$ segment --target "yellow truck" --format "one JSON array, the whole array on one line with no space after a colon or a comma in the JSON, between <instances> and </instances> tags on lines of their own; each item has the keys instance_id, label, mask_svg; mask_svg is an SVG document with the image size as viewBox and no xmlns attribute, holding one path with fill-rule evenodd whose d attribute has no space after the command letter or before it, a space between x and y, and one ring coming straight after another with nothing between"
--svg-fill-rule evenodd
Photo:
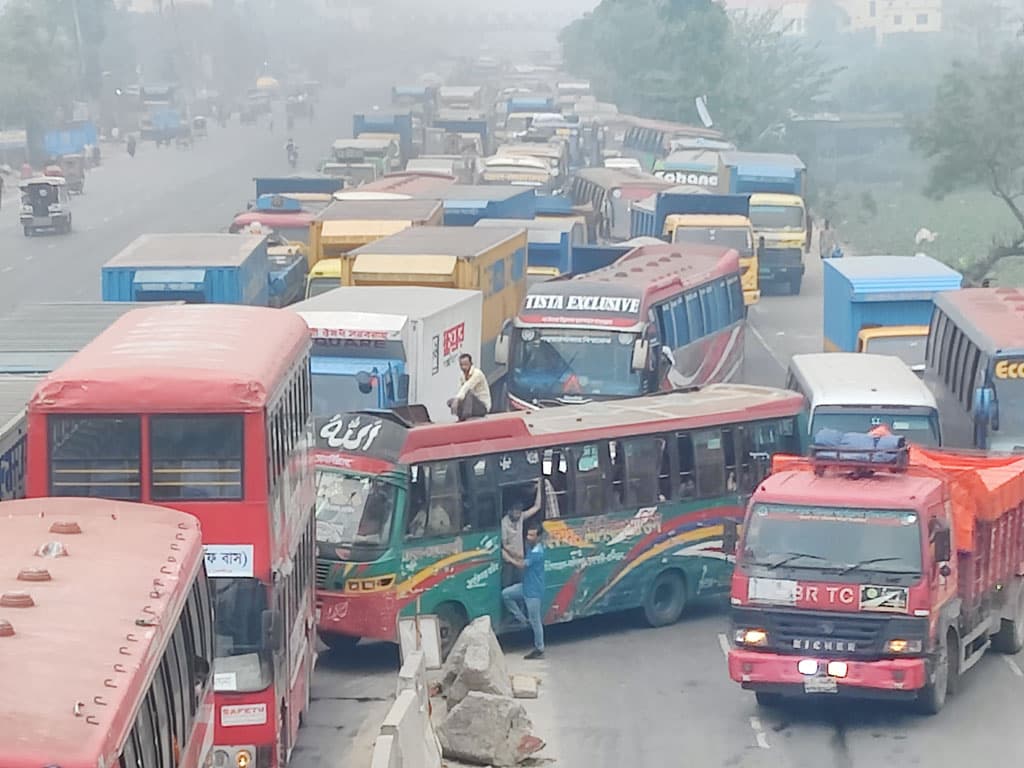
<instances>
[{"instance_id":1,"label":"yellow truck","mask_svg":"<svg viewBox=\"0 0 1024 768\"><path fill-rule=\"evenodd\" d=\"M354 249L411 227L440 226L443 218L443 205L439 200L419 199L395 200L337 200L319 213L311 224L307 255L309 267L306 296L313 296L340 285L344 269L340 257ZM337 278L333 284L328 283L331 277Z\"/></svg>"},{"instance_id":2,"label":"yellow truck","mask_svg":"<svg viewBox=\"0 0 1024 768\"><path fill-rule=\"evenodd\" d=\"M343 259L352 263L341 271L349 271L348 277L343 276L343 284L375 286L388 285L417 285L427 287L470 289L482 292L482 359L476 363L488 377L496 404L505 402L503 388L506 369L495 362L494 347L504 323L515 317L525 296L527 283L527 231L521 227L419 227L411 228L361 247L345 255Z\"/></svg>"}]
</instances>

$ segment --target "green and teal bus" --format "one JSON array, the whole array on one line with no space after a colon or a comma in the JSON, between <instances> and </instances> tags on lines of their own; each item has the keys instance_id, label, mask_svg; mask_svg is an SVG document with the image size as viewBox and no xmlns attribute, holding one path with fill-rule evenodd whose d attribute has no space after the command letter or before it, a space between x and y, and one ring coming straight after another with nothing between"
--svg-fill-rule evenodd
<instances>
[{"instance_id":1,"label":"green and teal bus","mask_svg":"<svg viewBox=\"0 0 1024 768\"><path fill-rule=\"evenodd\" d=\"M504 413L455 424L419 424L390 412L369 411L340 415L317 425L317 617L321 636L331 648L344 648L364 638L396 642L398 617L432 613L439 617L443 649L449 647L467 621L488 614L498 632L510 627L501 604L501 516L517 500L529 505L543 481L542 521L546 548L545 622L551 624L602 613L640 607L652 627L674 623L692 601L728 593L733 559L722 550L725 521L741 522L748 496L768 471L772 454L803 452L805 399L797 392L748 385L714 384L704 388L529 412Z\"/></svg>"}]
</instances>

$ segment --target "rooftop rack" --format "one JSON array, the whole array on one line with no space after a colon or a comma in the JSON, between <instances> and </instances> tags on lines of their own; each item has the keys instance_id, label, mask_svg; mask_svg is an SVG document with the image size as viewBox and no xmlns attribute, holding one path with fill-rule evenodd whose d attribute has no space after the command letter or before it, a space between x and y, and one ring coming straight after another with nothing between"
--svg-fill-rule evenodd
<instances>
[{"instance_id":1,"label":"rooftop rack","mask_svg":"<svg viewBox=\"0 0 1024 768\"><path fill-rule=\"evenodd\" d=\"M856 477L866 477L878 472L905 473L909 465L909 447L904 437L887 434L844 433L837 430L823 429L815 434L810 450L810 457L814 466L815 474L820 476L830 469L847 472Z\"/></svg>"}]
</instances>

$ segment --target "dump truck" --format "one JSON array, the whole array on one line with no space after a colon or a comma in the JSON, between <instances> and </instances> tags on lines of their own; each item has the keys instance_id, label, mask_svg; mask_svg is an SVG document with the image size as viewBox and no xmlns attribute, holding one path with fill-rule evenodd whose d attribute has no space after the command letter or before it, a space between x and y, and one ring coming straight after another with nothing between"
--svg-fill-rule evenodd
<instances>
[{"instance_id":1,"label":"dump truck","mask_svg":"<svg viewBox=\"0 0 1024 768\"><path fill-rule=\"evenodd\" d=\"M759 277L762 284L769 282L786 286L791 294L799 294L805 267L802 256L809 251L812 237L812 225L804 200L806 192L806 167L797 155L728 151L719 153L719 191L750 195L750 217L759 245Z\"/></svg>"},{"instance_id":2,"label":"dump truck","mask_svg":"<svg viewBox=\"0 0 1024 768\"><path fill-rule=\"evenodd\" d=\"M339 413L368 409L392 409L418 404L426 407L432 422L454 421L447 402L454 394L459 374L458 356L467 353L479 361L481 353L482 296L480 291L410 286L357 287L339 287L291 307L308 323L312 339L311 363L314 418L329 418Z\"/></svg>"},{"instance_id":3,"label":"dump truck","mask_svg":"<svg viewBox=\"0 0 1024 768\"><path fill-rule=\"evenodd\" d=\"M913 256L894 256L882 255L824 260L823 281L823 310L824 352L861 352L896 355L920 376L924 374L925 352L935 296L938 292L960 289L963 275L950 267L924 254Z\"/></svg>"},{"instance_id":4,"label":"dump truck","mask_svg":"<svg viewBox=\"0 0 1024 768\"><path fill-rule=\"evenodd\" d=\"M808 458L775 456L771 475L755 486L739 542L735 523L724 528L723 551L737 553L731 585L731 646L727 654L730 678L755 694L760 705L773 705L783 697L889 699L911 701L926 714L939 712L966 672L990 649L1013 655L1024 648L1024 456L967 454L908 446L903 438L889 434L851 434L818 432Z\"/></svg>"}]
</instances>

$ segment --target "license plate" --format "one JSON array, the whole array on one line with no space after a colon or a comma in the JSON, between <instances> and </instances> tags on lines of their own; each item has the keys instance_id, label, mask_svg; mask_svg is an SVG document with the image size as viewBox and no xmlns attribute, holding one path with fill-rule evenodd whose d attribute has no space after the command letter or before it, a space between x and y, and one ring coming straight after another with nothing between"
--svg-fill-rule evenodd
<instances>
[{"instance_id":1,"label":"license plate","mask_svg":"<svg viewBox=\"0 0 1024 768\"><path fill-rule=\"evenodd\" d=\"M804 692L809 694L830 693L837 693L837 682L835 678L823 676L807 677L804 682Z\"/></svg>"}]
</instances>

